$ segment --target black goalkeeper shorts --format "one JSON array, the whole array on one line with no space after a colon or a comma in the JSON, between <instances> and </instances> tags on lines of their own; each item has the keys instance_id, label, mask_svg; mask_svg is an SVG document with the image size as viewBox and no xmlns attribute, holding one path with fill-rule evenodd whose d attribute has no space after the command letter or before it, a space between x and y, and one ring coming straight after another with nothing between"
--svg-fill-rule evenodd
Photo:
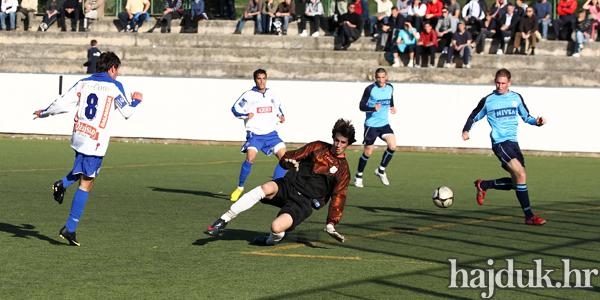
<instances>
[{"instance_id":1,"label":"black goalkeeper shorts","mask_svg":"<svg viewBox=\"0 0 600 300\"><path fill-rule=\"evenodd\" d=\"M265 199L261 200L262 203L269 204L281 208L278 214L278 216L287 212L292 217L293 221L292 226L287 231L292 231L312 214L313 209L311 205L311 199L303 195L299 192L284 177L274 180L278 187L278 191L274 198L270 200Z\"/></svg>"}]
</instances>

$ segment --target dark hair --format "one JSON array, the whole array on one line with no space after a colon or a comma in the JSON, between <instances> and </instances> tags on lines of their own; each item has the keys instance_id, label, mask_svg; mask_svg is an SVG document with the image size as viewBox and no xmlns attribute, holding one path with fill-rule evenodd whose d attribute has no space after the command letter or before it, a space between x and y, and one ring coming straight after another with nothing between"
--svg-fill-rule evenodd
<instances>
[{"instance_id":1,"label":"dark hair","mask_svg":"<svg viewBox=\"0 0 600 300\"><path fill-rule=\"evenodd\" d=\"M97 44L97 40L93 39L92 39L90 43L91 46L96 46Z\"/></svg>"},{"instance_id":2,"label":"dark hair","mask_svg":"<svg viewBox=\"0 0 600 300\"><path fill-rule=\"evenodd\" d=\"M375 75L376 74L382 73L387 74L387 71L383 68L379 67L381 68L377 68L375 71Z\"/></svg>"},{"instance_id":3,"label":"dark hair","mask_svg":"<svg viewBox=\"0 0 600 300\"><path fill-rule=\"evenodd\" d=\"M259 74L264 74L266 79L267 75L267 74L266 70L262 69L258 69L253 72L253 79L255 80L257 79Z\"/></svg>"},{"instance_id":4,"label":"dark hair","mask_svg":"<svg viewBox=\"0 0 600 300\"><path fill-rule=\"evenodd\" d=\"M336 134L340 133L339 134L348 139L348 144L350 145L356 142L355 137L355 129L354 127L349 120L346 120L341 118L336 121L336 122L332 130L332 137L335 138Z\"/></svg>"},{"instance_id":5,"label":"dark hair","mask_svg":"<svg viewBox=\"0 0 600 300\"><path fill-rule=\"evenodd\" d=\"M108 51L101 53L101 54L98 59L97 62L96 72L100 73L109 71L113 66L118 69L121 64L121 62L118 56L113 52Z\"/></svg>"},{"instance_id":6,"label":"dark hair","mask_svg":"<svg viewBox=\"0 0 600 300\"><path fill-rule=\"evenodd\" d=\"M505 68L501 68L503 69L499 69L496 73L495 78L496 79L499 77L506 77L510 82L511 78L511 74L509 70Z\"/></svg>"}]
</instances>

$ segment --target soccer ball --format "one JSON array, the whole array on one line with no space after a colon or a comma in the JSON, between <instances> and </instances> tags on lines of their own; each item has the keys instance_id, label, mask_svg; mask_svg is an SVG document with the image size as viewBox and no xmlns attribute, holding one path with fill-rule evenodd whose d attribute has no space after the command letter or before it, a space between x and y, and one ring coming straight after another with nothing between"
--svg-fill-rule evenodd
<instances>
[{"instance_id":1,"label":"soccer ball","mask_svg":"<svg viewBox=\"0 0 600 300\"><path fill-rule=\"evenodd\" d=\"M454 196L453 192L449 187L445 186L441 186L437 188L433 191L432 197L433 203L438 207L443 208L447 208L451 206L453 204Z\"/></svg>"}]
</instances>

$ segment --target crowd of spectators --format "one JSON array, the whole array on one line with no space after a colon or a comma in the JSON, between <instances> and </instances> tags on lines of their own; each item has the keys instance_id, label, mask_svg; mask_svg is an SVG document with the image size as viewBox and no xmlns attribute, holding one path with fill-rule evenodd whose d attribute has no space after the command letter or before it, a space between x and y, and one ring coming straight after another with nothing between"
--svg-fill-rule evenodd
<instances>
[{"instance_id":1,"label":"crowd of spectators","mask_svg":"<svg viewBox=\"0 0 600 300\"><path fill-rule=\"evenodd\" d=\"M287 35L290 22L298 21L299 30L290 34L306 37L318 37L322 34L335 36L335 50L345 50L360 37L371 38L375 43L375 51L387 51L389 60L393 66L436 67L453 67L455 57L460 57L462 67L470 67L472 59L470 55L483 53L486 39L491 41L490 54L514 54L535 55L535 46L544 40L551 39L569 41L571 55L578 57L586 42L598 40L597 28L600 21L600 0L555 0L556 5L552 5L548 0L534 0L530 4L519 0L422 0L249 0L233 32L240 35L247 21L253 22L255 34L268 34ZM56 22L61 31L88 31L89 21L99 18L98 10L103 6L104 0L47 0L42 12L42 21L37 27L39 31L46 31ZM181 24L197 24L200 19L207 19L204 0L163 0L164 7L161 14L156 14L156 23L146 32L151 32L159 26L164 33L171 32L171 20L182 18ZM19 20L23 19L25 31L36 27L32 22L37 10L37 0L0 0L0 30L15 30ZM124 10L118 14L117 29L124 32L136 32L150 17L150 0L126 0ZM234 0L219 0L216 15L223 19L236 19ZM369 1L375 9L369 14ZM67 29L67 19L71 21Z\"/></svg>"}]
</instances>

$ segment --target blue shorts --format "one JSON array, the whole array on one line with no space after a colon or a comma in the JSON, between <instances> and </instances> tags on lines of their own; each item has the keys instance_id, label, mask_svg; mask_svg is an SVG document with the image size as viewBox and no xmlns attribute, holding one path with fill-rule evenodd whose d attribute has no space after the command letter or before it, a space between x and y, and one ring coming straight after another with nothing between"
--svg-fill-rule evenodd
<instances>
[{"instance_id":1,"label":"blue shorts","mask_svg":"<svg viewBox=\"0 0 600 300\"><path fill-rule=\"evenodd\" d=\"M75 175L78 174L82 174L87 177L94 178L97 176L100 171L101 165L104 157L92 156L87 155L77 152L75 153L75 159L71 173Z\"/></svg>"},{"instance_id":2,"label":"blue shorts","mask_svg":"<svg viewBox=\"0 0 600 300\"><path fill-rule=\"evenodd\" d=\"M501 163L503 168L507 165L509 161L513 159L517 159L525 167L525 161L523 155L521 151L518 143L513 141L505 141L492 145L492 149L495 155L497 156Z\"/></svg>"},{"instance_id":3,"label":"blue shorts","mask_svg":"<svg viewBox=\"0 0 600 300\"><path fill-rule=\"evenodd\" d=\"M363 144L366 145L373 145L375 141L378 137L382 139L383 140L385 136L390 134L394 134L394 133L390 125L389 124L381 127L371 127L365 126L364 129L364 137Z\"/></svg>"},{"instance_id":4,"label":"blue shorts","mask_svg":"<svg viewBox=\"0 0 600 300\"><path fill-rule=\"evenodd\" d=\"M246 153L249 148L254 148L257 152L260 151L266 155L270 155L285 147L284 143L276 131L274 131L264 135L258 135L251 132L247 131L246 141L241 148L241 152Z\"/></svg>"}]
</instances>

